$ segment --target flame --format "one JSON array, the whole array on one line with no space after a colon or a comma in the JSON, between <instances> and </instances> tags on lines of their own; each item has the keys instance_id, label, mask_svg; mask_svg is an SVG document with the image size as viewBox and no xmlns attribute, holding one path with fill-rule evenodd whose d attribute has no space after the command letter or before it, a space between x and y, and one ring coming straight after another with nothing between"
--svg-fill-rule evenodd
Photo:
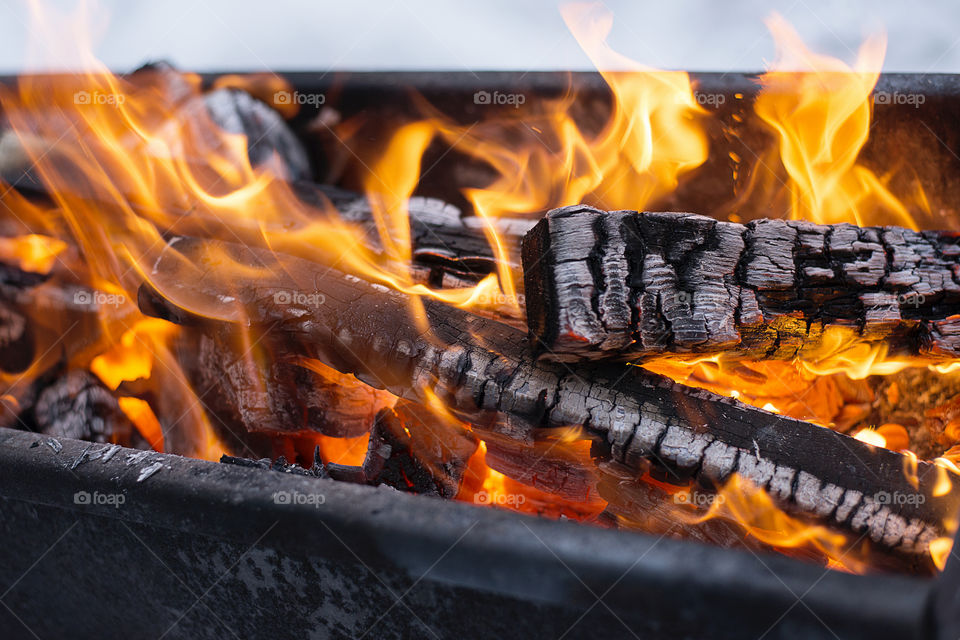
<instances>
[{"instance_id":1,"label":"flame","mask_svg":"<svg viewBox=\"0 0 960 640\"><path fill-rule=\"evenodd\" d=\"M779 14L773 14L766 22L777 44L778 58L759 81L763 88L754 105L755 114L776 132L779 143L779 156L789 176L790 217L822 223L893 224L916 229L916 224L904 205L887 189L873 172L857 163L858 154L870 135L871 93L879 77L887 42L884 36L871 36L861 46L852 67L837 59L810 52L790 25Z\"/></svg>"},{"instance_id":2,"label":"flame","mask_svg":"<svg viewBox=\"0 0 960 640\"><path fill-rule=\"evenodd\" d=\"M932 541L929 546L933 560L938 569L942 571L945 567L948 559L952 552L954 542L953 538L945 537L939 537Z\"/></svg>"},{"instance_id":3,"label":"flame","mask_svg":"<svg viewBox=\"0 0 960 640\"><path fill-rule=\"evenodd\" d=\"M0 260L15 264L25 271L43 274L49 273L58 257L66 250L67 244L62 240L45 235L35 234L27 234L11 238L0 238Z\"/></svg>"},{"instance_id":4,"label":"flame","mask_svg":"<svg viewBox=\"0 0 960 640\"><path fill-rule=\"evenodd\" d=\"M141 434L155 451L164 451L164 438L162 426L147 402L141 399L132 397L122 397L117 400L120 408L136 427Z\"/></svg>"},{"instance_id":5,"label":"flame","mask_svg":"<svg viewBox=\"0 0 960 640\"><path fill-rule=\"evenodd\" d=\"M497 262L498 295L515 311L520 311L517 275L511 265L517 264L517 247L507 245L498 233L497 219L513 217L541 217L546 210L575 203L586 203L609 209L641 209L674 190L682 177L704 163L709 152L704 126L706 111L698 104L688 73L648 68L614 52L605 41L612 25L612 15L599 4L568 4L561 9L564 19L578 41L597 66L613 95L613 111L600 127L578 124L581 108L574 90L559 98L524 108L521 94L504 94L517 107L495 111L477 123L465 126L448 119L421 100L424 111L431 117L399 129L384 156L394 158L393 150L399 150L410 189L415 183L412 168L419 166L420 156L428 141L438 137L454 149L493 169L495 177L487 187L464 189L464 195L480 221ZM382 210L401 212L404 189L394 189ZM486 296L475 295L462 306L479 307ZM393 228L406 229L404 218ZM382 184L368 186L383 190Z\"/></svg>"},{"instance_id":6,"label":"flame","mask_svg":"<svg viewBox=\"0 0 960 640\"><path fill-rule=\"evenodd\" d=\"M181 418L195 429L192 455L216 460L232 444L210 425L173 352L180 328L140 314L134 301L141 281L200 316L245 319L230 303L234 275L270 276L210 249L198 265L179 255L166 238L177 233L227 240L309 258L411 295L411 316L423 323L422 297L481 311L499 299L520 314L516 250L501 238L498 223L505 217L534 217L553 207L585 202L606 209L646 209L668 195L708 158L707 119L686 72L653 70L615 53L606 42L613 20L600 4L565 5L563 18L610 88L613 109L605 120L591 122L574 89L558 98L525 107L517 95L508 109L489 108L480 122L464 126L438 113L421 99L425 117L399 126L376 156L360 158L368 170L362 181L377 234L373 247L365 230L344 221L329 203L309 206L269 167L252 165L244 136L220 131L203 107L199 76L177 75L178 89L116 77L90 54L90 17L82 11L55 21L32 1L33 30L84 71L68 83L42 76L23 77L16 91L0 89L0 103L19 143L51 195L51 205L36 205L11 192L3 199L27 230L15 238L0 239L0 258L58 279L58 267L76 251L84 284L114 296L115 304L99 305L97 329L69 364L89 369L120 396L117 403L153 448L166 449ZM868 39L852 66L809 52L777 15L768 23L780 46L780 58L760 80L762 90L753 108L776 136L776 159L785 171L790 216L824 223L895 224L916 228L907 206L887 189L882 179L856 161L870 131L870 98L885 50L882 38ZM745 363L723 356L654 360L643 365L688 384L709 388L771 411L833 425L846 403L839 378L856 381L918 365L889 355L883 346L859 344L852 330L828 329L819 348L793 363ZM412 267L409 201L422 178L424 154L436 140L493 170L491 183L463 192L486 235L498 268L471 288L436 290L418 281ZM861 571L860 561L847 558L846 537L788 516L763 491L735 476L721 488L707 513L687 514L690 524L720 519L737 523L751 537L780 549L811 547L829 559L830 566ZM487 443L483 439L470 459L458 499L536 513L591 520L607 507L601 499L567 500L510 478L487 464ZM364 461L369 438L334 438L318 435L304 439L319 447L323 461L357 466ZM222 289L222 308L184 298L170 285L176 280L200 277L213 270ZM186 395L193 403L183 415L169 419L152 400L125 394L143 380L159 395ZM588 469L590 443L583 429L573 427L555 433L554 441ZM241 87L261 96L290 89L275 77L242 78L222 77L217 87ZM424 388L423 403L439 421L463 427L439 396ZM945 458L939 463L935 496L950 491L957 467ZM162 251L180 261L171 274L153 273ZM340 375L307 358L296 362L334 381ZM876 446L887 446L887 438L877 431L859 431L857 437ZM940 564L952 543L944 537L930 547ZM245 360L257 357L255 337L245 331ZM923 363L945 373L960 362ZM4 394L5 404L18 405L15 395ZM750 194L775 200L777 193Z\"/></svg>"},{"instance_id":7,"label":"flame","mask_svg":"<svg viewBox=\"0 0 960 640\"><path fill-rule=\"evenodd\" d=\"M872 109L872 94L882 67L886 42L883 36L871 36L862 44L852 64L810 51L783 18L775 13L766 21L777 45L777 59L759 79L761 89L753 107L756 117L771 129L775 142L771 157L759 157L754 176L737 202L764 203L760 210L779 211L777 204L785 192L789 217L827 224L846 222L861 225L896 225L918 229L906 200L896 197L876 174L858 162L859 154L869 137ZM862 417L845 401L839 389L872 376L895 374L908 368L927 366L940 373L948 373L960 366L960 361L913 358L890 353L887 343L863 343L856 328L830 326L819 337L815 348L806 346L792 363L744 363L729 355L681 358L666 356L644 362L642 366L693 386L700 386L756 406L826 426L854 427ZM922 189L912 195L912 204L925 211L930 209ZM877 432L861 434L876 446L888 446ZM764 170L775 173L781 167L786 178L760 179ZM892 438L890 442L902 444L904 438ZM739 208L735 208L731 217L738 218Z\"/></svg>"},{"instance_id":8,"label":"flame","mask_svg":"<svg viewBox=\"0 0 960 640\"><path fill-rule=\"evenodd\" d=\"M877 447L886 447L886 440L883 435L882 435L875 430L870 428L864 428L857 432L854 437L858 440Z\"/></svg>"},{"instance_id":9,"label":"flame","mask_svg":"<svg viewBox=\"0 0 960 640\"><path fill-rule=\"evenodd\" d=\"M862 572L865 566L863 562L851 556L847 538L823 526L813 525L793 517L781 510L766 492L738 474L733 474L718 491L706 512L701 515L691 514L681 517L691 524L700 524L717 518L734 523L743 528L747 535L778 549L792 549L804 547L814 549L830 560L831 566L853 572ZM686 500L684 504L693 504L693 500Z\"/></svg>"}]
</instances>

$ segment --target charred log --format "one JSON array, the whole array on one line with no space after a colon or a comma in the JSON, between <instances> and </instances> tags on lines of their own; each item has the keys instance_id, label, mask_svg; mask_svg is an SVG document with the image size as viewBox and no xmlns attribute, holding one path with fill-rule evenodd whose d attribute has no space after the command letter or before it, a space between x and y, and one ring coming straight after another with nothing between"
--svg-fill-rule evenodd
<instances>
[{"instance_id":1,"label":"charred log","mask_svg":"<svg viewBox=\"0 0 960 640\"><path fill-rule=\"evenodd\" d=\"M579 503L595 503L601 501L597 490L597 472L589 454L590 445L589 441L566 442L550 439L538 440L532 443L524 442L493 434L484 439L486 446L485 462L489 467L522 484Z\"/></svg>"},{"instance_id":2,"label":"charred log","mask_svg":"<svg viewBox=\"0 0 960 640\"><path fill-rule=\"evenodd\" d=\"M183 261L163 256L157 262L154 282L164 290L164 297L146 285L139 294L143 312L194 326L243 321L261 329L267 337L375 386L423 403L426 392L436 393L461 419L477 426L532 440L536 429L580 426L603 445L597 447L600 457L616 460L640 472L652 461L679 479L692 478L705 485L723 481L735 472L766 490L783 505L845 530L865 534L882 546L909 554L926 554L929 541L945 534L944 519L960 507L960 489L940 496L935 489L940 470L928 463L918 464L916 488L903 472L909 460L897 452L879 449L828 429L763 411L702 390L688 388L638 368L611 363L590 363L572 369L563 364L534 360L525 334L504 325L428 299L423 301L429 331L411 315L409 297L313 263L234 245L219 246L241 263L259 265L258 277L248 279L209 268L203 242L181 238L170 251L180 251L198 270L194 278L174 271ZM185 300L204 306L202 318L172 301ZM297 304L298 299L314 300L319 290L324 295L324 304ZM894 504L885 501L884 495L916 496Z\"/></svg>"},{"instance_id":3,"label":"charred log","mask_svg":"<svg viewBox=\"0 0 960 640\"><path fill-rule=\"evenodd\" d=\"M545 358L559 360L610 358L626 359L661 353L723 353L755 359L791 359L818 350L823 332L830 327L848 327L863 341L886 341L894 352L949 357L960 355L960 233L918 232L896 227L857 227L847 224L824 226L803 221L759 220L742 225L690 214L618 212L602 212L583 205L554 210L525 237L523 255L529 328Z\"/></svg>"},{"instance_id":4,"label":"charred log","mask_svg":"<svg viewBox=\"0 0 960 640\"><path fill-rule=\"evenodd\" d=\"M296 434L314 432L335 437L356 437L369 431L378 412L394 402L393 395L375 389L326 367L321 363L278 357L268 351L265 345L244 343L239 332L213 331L197 336L197 341L182 359L194 387L210 411L216 414L221 422L232 426L234 433Z\"/></svg>"},{"instance_id":5,"label":"charred log","mask_svg":"<svg viewBox=\"0 0 960 640\"><path fill-rule=\"evenodd\" d=\"M320 456L319 447L314 450L313 464L308 469L298 464L289 463L282 456L273 461L269 458L253 459L227 455L223 455L219 461L223 464L228 464L296 475L323 478L329 477Z\"/></svg>"},{"instance_id":6,"label":"charred log","mask_svg":"<svg viewBox=\"0 0 960 640\"><path fill-rule=\"evenodd\" d=\"M400 401L396 407L384 409L379 413L372 429L366 457L360 469L330 464L330 475L336 479L347 480L375 485L386 484L401 491L452 498L457 495L462 477L470 457L477 448L477 440L468 432L456 425L440 420L423 407L411 402Z\"/></svg>"},{"instance_id":7,"label":"charred log","mask_svg":"<svg viewBox=\"0 0 960 640\"><path fill-rule=\"evenodd\" d=\"M63 437L102 443L109 442L128 444L135 432L132 424L120 408L116 398L94 375L84 370L72 370L54 379L51 383L43 385L30 414L23 422L38 432L55 437Z\"/></svg>"}]
</instances>

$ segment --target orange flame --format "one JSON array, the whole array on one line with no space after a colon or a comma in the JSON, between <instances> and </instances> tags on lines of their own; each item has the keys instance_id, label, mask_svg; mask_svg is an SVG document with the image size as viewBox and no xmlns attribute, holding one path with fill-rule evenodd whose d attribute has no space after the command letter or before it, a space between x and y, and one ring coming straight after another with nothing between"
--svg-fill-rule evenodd
<instances>
[{"instance_id":1,"label":"orange flame","mask_svg":"<svg viewBox=\"0 0 960 640\"><path fill-rule=\"evenodd\" d=\"M687 73L649 69L614 52L606 42L613 19L595 3L564 6L562 16L611 89L613 110L600 121L573 93L529 107L490 110L482 122L466 127L435 113L399 128L373 162L364 184L378 234L379 251L367 246L365 232L342 221L331 207L309 207L269 169L252 166L244 136L220 132L202 107L199 78L183 75L177 95L114 76L91 55L89 19L81 12L55 23L33 1L34 29L61 56L85 67L74 85L40 75L22 79L17 91L0 93L5 115L52 198L53 207L40 207L10 194L8 201L29 232L0 242L0 256L40 273L54 272L69 248L83 255L85 284L118 295L117 304L100 306L100 333L82 363L111 388L162 376L188 388L169 347L179 334L177 327L139 315L134 302L141 281L200 315L243 320L231 303L232 276L255 269L212 251L197 265L181 257L179 268L166 275L152 272L161 251L177 256L164 237L179 233L233 240L314 259L412 295L414 318L424 319L417 298L429 296L461 307L478 308L501 296L520 311L515 252L497 233L497 219L506 216L538 216L550 208L582 202L609 209L645 209L675 190L682 179L707 160L706 112L700 107ZM819 222L916 226L905 205L888 191L879 177L856 161L870 131L870 99L885 49L881 38L867 40L853 66L809 52L780 17L768 22L780 46L780 59L762 78L755 111L777 136L777 157L786 174L791 216ZM408 201L421 179L423 154L436 138L492 168L496 176L489 185L464 192L482 224L498 264L497 271L472 288L437 291L416 281L412 273ZM854 379L894 372L912 363L892 360L883 348L858 345L848 331L829 331L820 350L795 363L740 364L720 356L691 360L661 360L645 365L685 382L717 390L775 412L793 415L814 400L791 397L784 389L801 380L809 389L839 373ZM739 523L752 537L781 548L811 546L830 558L833 566L859 570L858 562L845 558L845 537L787 516L766 494L736 476L723 487L707 514L692 516L691 523L720 518ZM485 443L472 458L460 498L476 501L481 492L494 503L585 518L595 516L605 507L600 501L571 503L511 479L487 466ZM154 408L137 397L120 397L120 407L154 448L164 448L170 440ZM173 279L199 278L205 269L215 271L223 288L220 308L176 297ZM324 460L359 465L366 450L366 438L338 439L316 436ZM226 448L198 408L187 417L198 426L195 454L216 459ZM940 463L936 495L949 492L955 465ZM438 397L426 392L426 404L441 420L456 420ZM284 89L270 78L250 85L234 77L223 79L220 85ZM582 433L571 429L558 439L567 445L588 445ZM829 424L835 403L811 411L821 424ZM939 562L950 550L944 538L930 547ZM888 444L880 433L857 434L878 447ZM36 144L66 138L68 144ZM960 364L935 363L947 371Z\"/></svg>"},{"instance_id":2,"label":"orange flame","mask_svg":"<svg viewBox=\"0 0 960 640\"><path fill-rule=\"evenodd\" d=\"M701 523L714 519L722 519L743 527L747 535L773 547L784 549L806 547L814 549L830 560L833 567L855 572L861 572L865 567L863 562L850 556L847 537L822 526L813 525L793 517L781 510L764 490L757 487L747 480L734 473L713 497L707 512L701 515L688 515L685 519L692 524Z\"/></svg>"},{"instance_id":3,"label":"orange flame","mask_svg":"<svg viewBox=\"0 0 960 640\"><path fill-rule=\"evenodd\" d=\"M778 134L780 158L788 174L792 218L809 220L820 223L892 224L916 228L914 221L903 204L887 190L874 173L857 163L858 154L870 135L871 93L879 77L887 41L882 35L869 38L862 44L852 67L834 58L816 54L807 49L797 34L781 16L775 14L766 22L778 46L778 61L759 79L763 88L754 106L756 114Z\"/></svg>"}]
</instances>

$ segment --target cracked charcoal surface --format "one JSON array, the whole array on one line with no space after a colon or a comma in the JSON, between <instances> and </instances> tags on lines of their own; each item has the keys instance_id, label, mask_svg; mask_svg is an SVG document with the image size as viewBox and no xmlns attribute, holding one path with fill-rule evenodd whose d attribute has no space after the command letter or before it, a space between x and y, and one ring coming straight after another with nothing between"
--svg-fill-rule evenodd
<instances>
[{"instance_id":1,"label":"cracked charcoal surface","mask_svg":"<svg viewBox=\"0 0 960 640\"><path fill-rule=\"evenodd\" d=\"M895 227L856 227L849 224L819 225L804 221L758 220L742 225L684 213L603 212L583 205L552 210L524 239L523 254L528 323L543 358L564 361L605 358L626 359L666 352L689 353L731 352L752 359L791 359L817 349L826 326L851 327L864 341L886 341L895 352L960 358L960 233L921 232Z\"/></svg>"},{"instance_id":2,"label":"cracked charcoal surface","mask_svg":"<svg viewBox=\"0 0 960 640\"><path fill-rule=\"evenodd\" d=\"M936 471L930 463L919 463L919 489L914 489L903 473L903 455L871 446L831 430L757 409L703 390L686 387L638 368L610 362L567 364L534 359L526 334L513 328L431 300L423 300L429 331L410 318L408 297L388 289L299 259L283 257L283 268L274 269L275 276L231 283L254 325L269 328L269 336L290 348L408 399L424 402L423 389L434 391L463 421L529 442L537 429L582 425L587 433L606 444L608 452L600 454L642 472L652 463L679 477L706 483L722 482L735 471L768 489L786 507L850 532L866 533L879 544L906 554L925 554L928 541L943 533L942 518L960 507L958 491L935 497ZM194 299L216 300L224 285L213 268L197 279L179 279L169 285ZM146 312L187 324L203 322L142 289L141 305ZM275 293L293 288L304 293L322 290L327 300L322 306L275 305ZM241 261L270 263L281 257L220 242ZM184 239L174 245L193 262L204 266L200 242ZM883 504L875 497L881 494L924 495L923 500ZM165 259L159 260L157 273L164 273Z\"/></svg>"}]
</instances>

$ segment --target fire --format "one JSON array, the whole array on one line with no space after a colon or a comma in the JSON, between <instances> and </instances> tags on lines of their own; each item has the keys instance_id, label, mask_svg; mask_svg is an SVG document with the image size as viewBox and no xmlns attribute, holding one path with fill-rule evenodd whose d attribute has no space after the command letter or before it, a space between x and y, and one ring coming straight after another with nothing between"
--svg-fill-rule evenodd
<instances>
[{"instance_id":1,"label":"fire","mask_svg":"<svg viewBox=\"0 0 960 640\"><path fill-rule=\"evenodd\" d=\"M86 70L70 83L44 76L23 77L16 91L2 90L0 100L17 141L49 192L50 205L38 205L12 193L4 198L26 229L14 237L0 239L0 258L26 270L68 280L61 268L110 301L96 306L96 327L67 359L70 366L91 370L118 398L119 407L153 448L171 451L180 429L188 429L189 454L214 460L237 445L205 415L200 390L192 389L174 351L182 331L172 324L140 315L136 294L142 282L198 315L246 323L231 286L236 275L271 276L211 249L197 264L186 259L166 238L178 234L227 240L315 260L411 296L413 317L424 322L423 297L482 312L501 298L521 316L515 251L498 233L498 218L539 216L552 207L581 202L608 209L642 209L654 206L708 159L707 112L700 106L688 73L647 68L614 52L606 42L613 18L594 4L564 6L563 18L610 88L613 109L599 121L579 102L575 89L561 97L505 111L491 107L480 122L464 127L423 103L424 118L401 125L375 156L360 159L369 170L362 181L377 233L373 247L364 229L343 220L331 204L307 205L275 171L280 159L254 166L245 136L221 131L203 106L199 78L188 74L145 85L112 74L90 54L86 16L78 13L55 25L34 3L35 30ZM852 66L809 52L783 20L776 16L768 23L780 46L780 58L761 78L755 113L775 135L775 163L784 170L789 216L823 223L896 224L916 228L907 205L892 194L877 175L856 162L870 130L870 100L885 50L882 38L868 39ZM895 359L880 346L859 345L852 330L829 330L820 349L796 362L741 362L721 356L693 359L661 358L642 365L679 381L707 388L776 413L837 427L850 398L865 390L867 376L890 374L918 364L947 372L960 362L920 363ZM408 202L420 183L424 153L438 141L493 169L493 181L463 193L482 223L498 268L473 287L437 290L415 279ZM846 538L788 515L763 491L735 476L720 489L706 514L678 511L690 525L719 519L737 523L749 537L778 549L813 548L835 567L862 571L863 565L847 557ZM494 434L470 433L481 440L470 461L457 499L536 513L596 520L608 505L591 490L579 501L521 482L493 468ZM317 446L324 461L356 466L363 462L369 439L317 436L279 441L277 451ZM530 447L541 457L551 453L592 472L587 432L575 427ZM204 276L221 285L219 306L181 298L171 283ZM224 77L217 87L242 87L260 95L290 89L273 78ZM910 445L896 428L858 431L857 437L877 447ZM419 394L435 419L466 430L439 397L426 388ZM257 373L257 337L247 328L238 365ZM945 457L938 465L937 495L948 492L957 467ZM307 358L293 363L336 382L341 374ZM178 270L160 275L152 269L162 253L179 257ZM930 548L939 564L949 552L950 540L940 539ZM784 194L755 188L747 196L775 201ZM174 396L185 399L171 417L161 409ZM398 399L376 396L387 408ZM7 394L4 404L17 405L16 396ZM46 144L68 136L69 144ZM31 368L27 379L44 373Z\"/></svg>"},{"instance_id":2,"label":"fire","mask_svg":"<svg viewBox=\"0 0 960 640\"><path fill-rule=\"evenodd\" d=\"M779 142L779 156L789 176L788 186L791 217L820 223L891 224L915 228L915 223L904 205L890 193L873 172L857 163L858 154L869 137L872 91L880 74L886 46L885 37L870 37L863 43L852 67L834 58L816 54L807 49L797 34L783 18L775 14L766 22L778 46L778 59L760 79L762 90L754 106L755 113L776 132Z\"/></svg>"},{"instance_id":3,"label":"fire","mask_svg":"<svg viewBox=\"0 0 960 640\"><path fill-rule=\"evenodd\" d=\"M854 437L858 440L877 447L887 447L887 442L883 435L877 432L875 429L865 428L857 432Z\"/></svg>"},{"instance_id":4,"label":"fire","mask_svg":"<svg viewBox=\"0 0 960 640\"><path fill-rule=\"evenodd\" d=\"M940 537L931 542L930 549L934 561L938 569L943 570L951 553L953 545L953 539L945 537Z\"/></svg>"},{"instance_id":5,"label":"fire","mask_svg":"<svg viewBox=\"0 0 960 640\"><path fill-rule=\"evenodd\" d=\"M717 492L705 513L681 516L688 522L698 524L717 519L725 520L743 528L747 535L776 548L786 550L801 548L812 549L828 558L833 567L853 572L862 572L866 565L853 554L847 538L822 526L813 525L790 516L782 511L765 491L758 488L749 481L735 474ZM686 504L693 503L689 499Z\"/></svg>"},{"instance_id":6,"label":"fire","mask_svg":"<svg viewBox=\"0 0 960 640\"><path fill-rule=\"evenodd\" d=\"M66 250L67 244L60 239L38 234L28 234L11 238L0 238L0 260L16 264L25 271L43 274L49 273L58 257Z\"/></svg>"}]
</instances>

